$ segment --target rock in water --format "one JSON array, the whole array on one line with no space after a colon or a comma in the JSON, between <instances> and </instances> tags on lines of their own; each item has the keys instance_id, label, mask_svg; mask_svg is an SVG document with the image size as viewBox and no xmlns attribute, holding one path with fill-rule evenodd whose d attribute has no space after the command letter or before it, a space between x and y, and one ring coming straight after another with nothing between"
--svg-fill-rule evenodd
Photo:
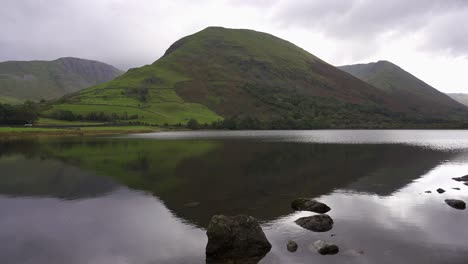
<instances>
[{"instance_id":1,"label":"rock in water","mask_svg":"<svg viewBox=\"0 0 468 264\"><path fill-rule=\"evenodd\" d=\"M338 253L339 251L339 250L338 246L334 245L333 243L327 242L320 240L319 240L315 242L314 241L313 246L317 251L319 253L322 255L333 255Z\"/></svg>"},{"instance_id":2,"label":"rock in water","mask_svg":"<svg viewBox=\"0 0 468 264\"><path fill-rule=\"evenodd\" d=\"M441 194L445 192L445 190L441 188L437 189L436 191Z\"/></svg>"},{"instance_id":3,"label":"rock in water","mask_svg":"<svg viewBox=\"0 0 468 264\"><path fill-rule=\"evenodd\" d=\"M468 182L468 175L466 175L464 176L455 178L451 178L456 181L461 181Z\"/></svg>"},{"instance_id":4,"label":"rock in water","mask_svg":"<svg viewBox=\"0 0 468 264\"><path fill-rule=\"evenodd\" d=\"M308 217L302 217L295 221L295 223L304 228L315 232L325 232L331 230L333 227L334 222L332 218L328 215L324 214L320 215L316 215Z\"/></svg>"},{"instance_id":5,"label":"rock in water","mask_svg":"<svg viewBox=\"0 0 468 264\"><path fill-rule=\"evenodd\" d=\"M468 186L468 182L463 183L467 186Z\"/></svg>"},{"instance_id":6,"label":"rock in water","mask_svg":"<svg viewBox=\"0 0 468 264\"><path fill-rule=\"evenodd\" d=\"M451 189L458 190L462 190L460 188L456 187Z\"/></svg>"},{"instance_id":7,"label":"rock in water","mask_svg":"<svg viewBox=\"0 0 468 264\"><path fill-rule=\"evenodd\" d=\"M326 204L307 198L300 198L295 200L294 200L291 205L291 209L298 211L309 211L322 214L326 213L331 210Z\"/></svg>"},{"instance_id":8,"label":"rock in water","mask_svg":"<svg viewBox=\"0 0 468 264\"><path fill-rule=\"evenodd\" d=\"M433 192L431 191L425 191L425 193L429 193L429 194Z\"/></svg>"},{"instance_id":9,"label":"rock in water","mask_svg":"<svg viewBox=\"0 0 468 264\"><path fill-rule=\"evenodd\" d=\"M216 215L212 217L207 230L208 242L206 249L207 263L216 263L222 260L231 260L241 261L238 263L254 263L264 257L270 251L271 246L257 220L251 216L241 215L231 217L222 215Z\"/></svg>"},{"instance_id":10,"label":"rock in water","mask_svg":"<svg viewBox=\"0 0 468 264\"><path fill-rule=\"evenodd\" d=\"M298 247L297 243L294 241L290 240L289 242L288 240L287 249L288 251L293 252L297 251Z\"/></svg>"},{"instance_id":11,"label":"rock in water","mask_svg":"<svg viewBox=\"0 0 468 264\"><path fill-rule=\"evenodd\" d=\"M445 202L450 206L456 209L460 210L464 210L466 209L466 205L464 201L453 199L446 199Z\"/></svg>"}]
</instances>

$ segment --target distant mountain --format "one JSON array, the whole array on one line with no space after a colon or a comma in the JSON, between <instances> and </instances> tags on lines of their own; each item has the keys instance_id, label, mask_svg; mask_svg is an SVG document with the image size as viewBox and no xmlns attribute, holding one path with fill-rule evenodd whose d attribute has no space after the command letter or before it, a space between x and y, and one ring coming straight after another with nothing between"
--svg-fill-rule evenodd
<instances>
[{"instance_id":1,"label":"distant mountain","mask_svg":"<svg viewBox=\"0 0 468 264\"><path fill-rule=\"evenodd\" d=\"M459 115L466 111L466 107L414 76L393 63L386 61L379 61L375 63L348 65L339 67L341 69L372 85L391 96L396 98L415 114L422 117L429 116L435 118L444 118Z\"/></svg>"},{"instance_id":2,"label":"distant mountain","mask_svg":"<svg viewBox=\"0 0 468 264\"><path fill-rule=\"evenodd\" d=\"M123 73L121 71L110 65L101 62L68 57L59 59L52 61L9 61L0 63L0 102L15 103L26 100L37 100L58 98L69 93L78 91L85 88L109 81Z\"/></svg>"},{"instance_id":3,"label":"distant mountain","mask_svg":"<svg viewBox=\"0 0 468 264\"><path fill-rule=\"evenodd\" d=\"M468 106L468 94L462 93L447 93L447 95L456 101L467 106Z\"/></svg>"},{"instance_id":4,"label":"distant mountain","mask_svg":"<svg viewBox=\"0 0 468 264\"><path fill-rule=\"evenodd\" d=\"M468 116L464 106L454 103L455 107L449 107L450 115L442 117L437 110L420 112L417 104L414 108L410 101L405 101L389 92L375 87L325 62L313 55L289 42L271 35L250 30L209 27L195 34L182 38L169 47L164 56L152 64L131 70L119 77L109 82L89 88L67 97L42 114L54 117L84 119L105 119L132 120L154 124L170 124L185 123L191 118L207 123L222 119L235 119L243 128L258 127L258 122L262 123L264 128L360 127L386 127L398 124L424 121L433 122L445 122L453 116L463 115ZM441 119L433 119L432 114L437 115ZM447 109L439 106L445 115Z\"/></svg>"}]
</instances>

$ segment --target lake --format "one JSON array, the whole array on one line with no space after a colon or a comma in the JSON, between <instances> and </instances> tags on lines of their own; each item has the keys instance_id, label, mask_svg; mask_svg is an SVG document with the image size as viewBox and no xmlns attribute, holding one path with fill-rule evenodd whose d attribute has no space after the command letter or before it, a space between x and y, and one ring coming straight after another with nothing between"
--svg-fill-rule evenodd
<instances>
[{"instance_id":1,"label":"lake","mask_svg":"<svg viewBox=\"0 0 468 264\"><path fill-rule=\"evenodd\" d=\"M236 215L246 214L258 218L273 248L259 263L468 263L468 211L452 209L443 200L453 198L468 201L468 186L451 179L468 174L468 131L429 130L318 130L314 131L251 131L171 132L100 138L76 137L0 142L0 258L2 264L62 264L205 263L206 229L211 217L216 214ZM328 204L332 209L328 214L336 221L330 232L314 233L298 226L293 222L300 217L314 214L307 212L295 212L289 208L291 201L300 197L311 197ZM309 246L318 239L331 241L340 247L340 253L332 256L321 256ZM287 240L295 240L300 248L294 253L286 251ZM441 195L435 191L441 187L447 191Z\"/></svg>"}]
</instances>

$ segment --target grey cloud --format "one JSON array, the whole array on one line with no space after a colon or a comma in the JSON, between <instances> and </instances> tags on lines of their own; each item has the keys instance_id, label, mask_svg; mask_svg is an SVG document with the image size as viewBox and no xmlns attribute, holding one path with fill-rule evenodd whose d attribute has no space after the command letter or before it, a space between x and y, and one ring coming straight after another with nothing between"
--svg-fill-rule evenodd
<instances>
[{"instance_id":1,"label":"grey cloud","mask_svg":"<svg viewBox=\"0 0 468 264\"><path fill-rule=\"evenodd\" d=\"M441 49L451 49L468 54L468 45L466 45L466 17L456 15L462 11L468 8L468 1L460 0L447 1L443 0L414 0L410 1L404 0L381 1L367 0L331 0L327 1L313 0L300 0L292 3L284 1L277 6L274 17L276 22L285 27L303 27L318 31L330 37L341 40L353 40L365 44L376 44L376 40L381 36L390 32L397 35L403 36L424 30L426 37L427 47ZM432 20L437 21L442 16L445 24L429 26ZM444 35L445 41L437 40L437 35ZM462 26L453 32L455 28ZM433 41L437 45L431 45Z\"/></svg>"}]
</instances>

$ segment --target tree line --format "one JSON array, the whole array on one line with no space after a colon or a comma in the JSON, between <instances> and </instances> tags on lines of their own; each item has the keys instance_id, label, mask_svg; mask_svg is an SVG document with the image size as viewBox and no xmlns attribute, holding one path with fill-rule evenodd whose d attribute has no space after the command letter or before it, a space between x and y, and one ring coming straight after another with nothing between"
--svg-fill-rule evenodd
<instances>
[{"instance_id":1,"label":"tree line","mask_svg":"<svg viewBox=\"0 0 468 264\"><path fill-rule=\"evenodd\" d=\"M40 108L38 104L30 101L26 101L25 103L18 105L0 104L0 125L22 125L28 123L32 123L38 119L39 117Z\"/></svg>"}]
</instances>

